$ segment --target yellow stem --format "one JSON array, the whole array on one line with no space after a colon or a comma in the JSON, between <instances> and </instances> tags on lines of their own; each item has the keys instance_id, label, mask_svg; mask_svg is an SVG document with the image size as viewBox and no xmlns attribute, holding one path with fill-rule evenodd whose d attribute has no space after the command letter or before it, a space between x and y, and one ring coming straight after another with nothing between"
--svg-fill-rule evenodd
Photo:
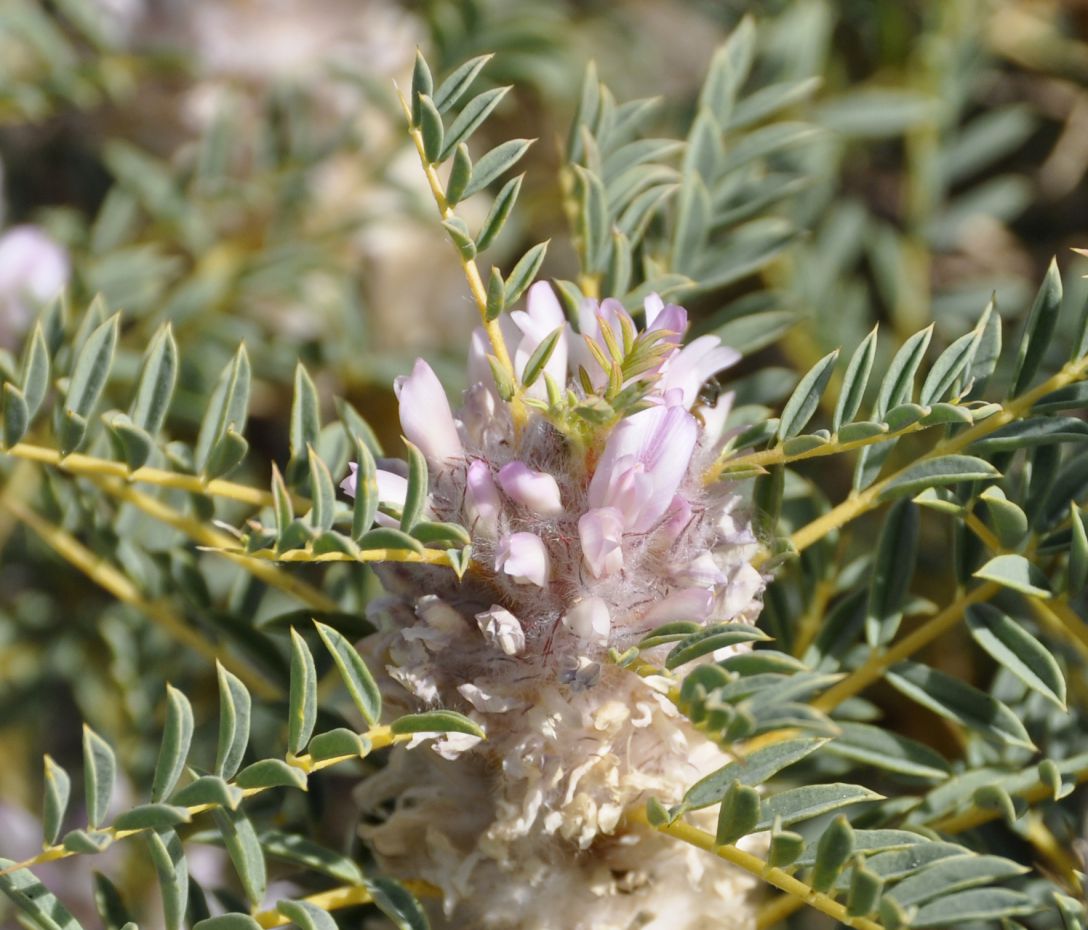
<instances>
[{"instance_id":1,"label":"yellow stem","mask_svg":"<svg viewBox=\"0 0 1088 930\"><path fill-rule=\"evenodd\" d=\"M180 531L202 545L214 549L225 558L240 566L268 585L288 593L315 610L330 612L338 609L338 604L315 587L281 570L272 563L245 557L229 550L237 545L237 540L225 533L175 509L159 500L117 480L94 477L94 482L106 492L131 504L150 516Z\"/></svg>"},{"instance_id":2,"label":"yellow stem","mask_svg":"<svg viewBox=\"0 0 1088 930\"><path fill-rule=\"evenodd\" d=\"M119 600L138 610L153 620L165 633L178 642L189 647L212 663L219 660L254 692L266 698L273 699L281 696L279 689L248 666L238 663L219 652L214 645L208 642L180 616L174 613L166 604L147 600L129 578L108 562L85 547L67 532L45 520L32 510L13 500L5 500L0 503L31 529L58 554Z\"/></svg>"},{"instance_id":3,"label":"yellow stem","mask_svg":"<svg viewBox=\"0 0 1088 930\"><path fill-rule=\"evenodd\" d=\"M887 669L899 662L905 660L956 624L969 606L988 600L1001 589L996 582L987 582L961 595L955 601L883 653L874 654L846 678L812 701L813 707L826 713L834 709L849 698L859 693L882 676Z\"/></svg>"},{"instance_id":4,"label":"yellow stem","mask_svg":"<svg viewBox=\"0 0 1088 930\"><path fill-rule=\"evenodd\" d=\"M505 371L512 384L519 385L516 373L498 321L487 319L487 291L475 259L463 257L458 249L459 257L471 294L480 314L481 321L500 367ZM446 199L445 192L434 166L427 157L421 131L412 127L411 110L407 100L401 95L400 101L409 125L409 135L415 146L419 159L441 219L446 222L456 215ZM523 424L526 417L525 407L520 397L520 392L516 392L511 404L511 412L516 426Z\"/></svg>"},{"instance_id":5,"label":"yellow stem","mask_svg":"<svg viewBox=\"0 0 1088 930\"><path fill-rule=\"evenodd\" d=\"M759 857L731 845L719 845L712 834L692 826L681 819L655 828L661 832L711 853L775 887L799 899L809 906L842 923L860 930L883 930L882 925L864 917L849 915L845 906L828 895L817 891L780 868L771 867ZM628 822L649 825L644 809L638 808L625 815Z\"/></svg>"},{"instance_id":6,"label":"yellow stem","mask_svg":"<svg viewBox=\"0 0 1088 930\"><path fill-rule=\"evenodd\" d=\"M57 450L25 443L18 443L0 454L54 466L67 473L95 477L110 477L182 490L202 495L227 498L257 507L272 506L273 500L270 492L219 479L205 481L198 476L182 474L156 468L145 467L131 471L124 463L76 453L63 457Z\"/></svg>"},{"instance_id":7,"label":"yellow stem","mask_svg":"<svg viewBox=\"0 0 1088 930\"><path fill-rule=\"evenodd\" d=\"M449 567L453 567L449 555L444 551L432 549L417 551L409 549L369 549L354 555L342 552L331 552L314 555L310 550L290 550L280 553L270 550L260 550L248 553L233 547L225 550L216 550L225 555L230 555L239 560L252 560L268 562L399 562L428 564Z\"/></svg>"},{"instance_id":8,"label":"yellow stem","mask_svg":"<svg viewBox=\"0 0 1088 930\"><path fill-rule=\"evenodd\" d=\"M965 519L965 523L986 547L995 554L1000 554L1006 551L992 531L973 513L967 512Z\"/></svg>"},{"instance_id":9,"label":"yellow stem","mask_svg":"<svg viewBox=\"0 0 1088 930\"><path fill-rule=\"evenodd\" d=\"M1032 596L1025 596L1030 608L1035 613L1037 618L1052 630L1067 635L1081 654L1088 658L1088 624L1062 600L1045 600Z\"/></svg>"},{"instance_id":10,"label":"yellow stem","mask_svg":"<svg viewBox=\"0 0 1088 930\"><path fill-rule=\"evenodd\" d=\"M309 773L349 760L363 758L376 749L411 740L411 734L394 735L389 725L373 727L362 735L366 747L361 753L313 762L308 755L288 758L288 762ZM0 877L47 862L70 857L79 854L59 844L47 847L35 856L9 866L0 871ZM118 830L112 827L105 827L97 831L110 837L112 843L145 832L148 828ZM212 802L184 807L189 820L202 813L216 809L221 806ZM241 789L242 797L247 798L260 794L276 786L263 786Z\"/></svg>"},{"instance_id":11,"label":"yellow stem","mask_svg":"<svg viewBox=\"0 0 1088 930\"><path fill-rule=\"evenodd\" d=\"M959 452L1005 425L1016 420L1044 396L1082 378L1088 369L1088 355L1067 364L1056 374L1032 390L1011 401L999 412L957 435L939 442L929 451L911 462L911 466L942 456ZM895 479L898 473L893 474L852 495L840 504L794 533L791 539L796 550L800 552L830 533L879 505L881 495Z\"/></svg>"},{"instance_id":12,"label":"yellow stem","mask_svg":"<svg viewBox=\"0 0 1088 930\"><path fill-rule=\"evenodd\" d=\"M939 832L952 835L964 832L1002 816L1002 812L995 808L984 808L975 806L968 810L927 824L927 826ZM1040 781L1014 795L1029 805L1033 805L1052 796L1052 788ZM1072 774L1077 784L1088 782L1088 765Z\"/></svg>"},{"instance_id":13,"label":"yellow stem","mask_svg":"<svg viewBox=\"0 0 1088 930\"><path fill-rule=\"evenodd\" d=\"M374 899L365 885L345 885L298 899L328 911L371 903ZM273 908L256 914L254 918L261 927L267 930L291 924L292 920ZM421 881L409 881L402 883L406 888L418 896L438 897L441 893L439 889L427 882Z\"/></svg>"}]
</instances>

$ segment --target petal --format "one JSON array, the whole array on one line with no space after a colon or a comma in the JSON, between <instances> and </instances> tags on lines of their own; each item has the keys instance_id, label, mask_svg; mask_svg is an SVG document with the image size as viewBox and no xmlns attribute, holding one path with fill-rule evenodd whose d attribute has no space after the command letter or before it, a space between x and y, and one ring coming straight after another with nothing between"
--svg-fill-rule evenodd
<instances>
[{"instance_id":1,"label":"petal","mask_svg":"<svg viewBox=\"0 0 1088 930\"><path fill-rule=\"evenodd\" d=\"M644 300L644 311L647 331L654 328L654 322L664 308L664 303L660 295L655 292L648 295Z\"/></svg>"},{"instance_id":2,"label":"petal","mask_svg":"<svg viewBox=\"0 0 1088 930\"><path fill-rule=\"evenodd\" d=\"M460 422L465 436L469 442L478 446L484 443L487 430L494 424L496 407L498 402L496 395L487 383L478 381L470 386L464 393L463 403L459 413Z\"/></svg>"},{"instance_id":3,"label":"petal","mask_svg":"<svg viewBox=\"0 0 1088 930\"><path fill-rule=\"evenodd\" d=\"M562 623L580 639L603 645L608 642L611 626L610 612L606 602L600 597L586 597L576 604L562 617Z\"/></svg>"},{"instance_id":4,"label":"petal","mask_svg":"<svg viewBox=\"0 0 1088 930\"><path fill-rule=\"evenodd\" d=\"M547 585L550 569L550 560L546 546L537 535L526 532L518 532L505 537L500 541L496 557L495 569L510 576L518 584L533 584L543 588Z\"/></svg>"},{"instance_id":5,"label":"petal","mask_svg":"<svg viewBox=\"0 0 1088 930\"><path fill-rule=\"evenodd\" d=\"M531 469L521 461L513 461L504 466L498 473L498 483L507 496L540 516L557 516L564 512L558 485L554 477L548 474Z\"/></svg>"},{"instance_id":6,"label":"petal","mask_svg":"<svg viewBox=\"0 0 1088 930\"><path fill-rule=\"evenodd\" d=\"M397 378L393 386L399 403L400 421L406 438L418 447L431 464L439 466L451 459L463 456L463 449L444 389L434 372L424 360L417 359L411 375Z\"/></svg>"},{"instance_id":7,"label":"petal","mask_svg":"<svg viewBox=\"0 0 1088 930\"><path fill-rule=\"evenodd\" d=\"M353 498L355 497L357 488L357 478L358 466L356 462L349 462L350 474L342 480L339 486L342 491L347 495Z\"/></svg>"},{"instance_id":8,"label":"petal","mask_svg":"<svg viewBox=\"0 0 1088 930\"><path fill-rule=\"evenodd\" d=\"M559 327L563 328L544 370L559 385L565 385L567 378L568 338L566 330L566 319L558 300L549 284L542 281L533 285L529 291L526 311L515 311L508 315L523 335L516 348L514 362L516 372L521 376L530 358L544 340ZM542 399L546 397L546 385L542 377L528 389L528 395Z\"/></svg>"},{"instance_id":9,"label":"petal","mask_svg":"<svg viewBox=\"0 0 1088 930\"><path fill-rule=\"evenodd\" d=\"M42 230L33 225L23 225L10 228L0 239L0 298L16 300L28 296L39 303L53 298L66 284L70 271L70 262L66 251Z\"/></svg>"},{"instance_id":10,"label":"petal","mask_svg":"<svg viewBox=\"0 0 1088 930\"><path fill-rule=\"evenodd\" d=\"M712 590L700 587L676 590L652 606L642 618L641 627L651 630L667 622L682 621L704 622L709 616L713 600Z\"/></svg>"},{"instance_id":11,"label":"petal","mask_svg":"<svg viewBox=\"0 0 1088 930\"><path fill-rule=\"evenodd\" d=\"M681 407L655 406L622 420L614 429L607 442L590 483L588 498L591 507L615 506L619 494L625 490L624 477L631 467L630 462L640 463L650 478L649 482L640 483L637 500L624 499L624 511L627 516L626 529L635 532L646 532L664 515L688 469L698 435L697 421Z\"/></svg>"},{"instance_id":12,"label":"petal","mask_svg":"<svg viewBox=\"0 0 1088 930\"><path fill-rule=\"evenodd\" d=\"M498 605L492 605L491 609L474 615L477 623L486 641L490 644L497 647L506 655L517 655L524 651L526 642L524 632L519 621L512 613Z\"/></svg>"},{"instance_id":13,"label":"petal","mask_svg":"<svg viewBox=\"0 0 1088 930\"><path fill-rule=\"evenodd\" d=\"M721 345L719 337L707 335L694 340L669 358L659 385L662 393L675 388L682 388L685 406L690 408L697 398L699 390L706 381L722 370L736 363L742 357L736 350Z\"/></svg>"},{"instance_id":14,"label":"petal","mask_svg":"<svg viewBox=\"0 0 1088 930\"><path fill-rule=\"evenodd\" d=\"M614 507L604 507L590 510L579 519L578 527L584 561L592 574L597 578L605 577L619 571L623 565L622 541L624 526L624 519L622 513Z\"/></svg>"},{"instance_id":15,"label":"petal","mask_svg":"<svg viewBox=\"0 0 1088 930\"><path fill-rule=\"evenodd\" d=\"M474 460L468 467L466 477L466 507L469 525L474 532L480 531L493 536L498 530L498 521L502 508L502 503L490 470L486 463L480 460Z\"/></svg>"}]
</instances>

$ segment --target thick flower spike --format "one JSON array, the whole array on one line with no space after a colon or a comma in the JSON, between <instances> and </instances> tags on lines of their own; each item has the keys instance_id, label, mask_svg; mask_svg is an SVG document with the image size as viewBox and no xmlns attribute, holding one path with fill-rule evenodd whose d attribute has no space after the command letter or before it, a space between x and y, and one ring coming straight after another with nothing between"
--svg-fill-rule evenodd
<instances>
[{"instance_id":1,"label":"thick flower spike","mask_svg":"<svg viewBox=\"0 0 1088 930\"><path fill-rule=\"evenodd\" d=\"M472 339L464 404L455 416L433 371L421 360L397 385L402 429L429 464L427 519L463 525L470 532L473 567L462 580L446 570L397 564L377 568L398 607L383 612L382 634L368 641L375 667L386 667L406 710L437 703L470 715L487 732L487 741L434 744L440 756L394 749L393 764L364 783L359 796L375 809L407 792L419 801L380 817L366 831L389 872L429 880L443 889L448 917L455 924L496 928L623 927L662 908L650 927L732 927L730 919L714 913L720 887L743 895L744 880L715 866L696 868L655 832L636 828L616 843L597 842L620 829L622 814L652 794L665 804L677 802L687 785L727 761L723 753L673 707L664 679L642 678L609 662L610 651L624 652L664 623L754 622L760 610L765 577L749 564L758 548L740 497L723 484L706 487L699 476L720 453L729 400L713 407L699 401L702 383L735 362L738 354L708 335L682 347L687 311L650 295L642 329L616 299L583 304L576 334L547 283L531 287L525 307L499 320L519 378L532 362L541 373L524 392L530 417L519 422L495 384L483 330ZM687 924L648 890L664 874L680 879L692 911ZM379 495L390 514L404 505L408 482L393 471L378 470ZM527 918L520 901L531 885L535 899L563 901L554 914ZM649 875L646 887L626 887L615 875ZM460 813L454 819L437 809L452 802Z\"/></svg>"}]
</instances>

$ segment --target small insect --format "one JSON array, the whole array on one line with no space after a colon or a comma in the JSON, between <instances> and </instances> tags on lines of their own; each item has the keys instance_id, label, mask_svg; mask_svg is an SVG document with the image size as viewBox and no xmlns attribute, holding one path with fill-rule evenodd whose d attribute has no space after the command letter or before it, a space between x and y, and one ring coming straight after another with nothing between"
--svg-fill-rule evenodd
<instances>
[{"instance_id":1,"label":"small insect","mask_svg":"<svg viewBox=\"0 0 1088 930\"><path fill-rule=\"evenodd\" d=\"M697 396L697 402L707 407L712 408L716 407L718 401L721 395L723 389L720 381L713 377L702 384Z\"/></svg>"}]
</instances>

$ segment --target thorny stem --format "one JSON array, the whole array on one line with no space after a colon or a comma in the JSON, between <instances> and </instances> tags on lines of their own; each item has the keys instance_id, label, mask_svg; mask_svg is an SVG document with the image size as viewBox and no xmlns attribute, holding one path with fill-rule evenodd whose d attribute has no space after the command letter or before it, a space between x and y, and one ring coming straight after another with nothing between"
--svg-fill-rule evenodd
<instances>
[{"instance_id":1,"label":"thorny stem","mask_svg":"<svg viewBox=\"0 0 1088 930\"><path fill-rule=\"evenodd\" d=\"M938 442L931 450L915 459L910 465L959 452L1005 425L1016 420L1044 396L1067 385L1082 379L1088 370L1088 355L1067 364L1056 374L1035 388L1006 404L1000 411L961 433ZM823 515L796 531L791 538L794 548L799 552L880 504L882 494L899 473L894 473L862 491L855 493ZM835 454L855 444L829 445L791 457L790 461L821 455ZM873 443L888 438L889 434L871 438ZM765 554L755 561L757 565L769 556ZM779 451L777 447L767 452L772 453ZM752 457L734 460L739 462Z\"/></svg>"},{"instance_id":2,"label":"thorny stem","mask_svg":"<svg viewBox=\"0 0 1088 930\"><path fill-rule=\"evenodd\" d=\"M105 560L88 549L67 532L42 518L34 511L13 500L5 499L0 504L36 533L55 552L81 571L90 579L118 599L148 616L173 639L187 646L211 662L219 661L255 692L268 699L280 697L280 690L248 666L224 656L181 617L164 604L146 599L130 579Z\"/></svg>"},{"instance_id":3,"label":"thorny stem","mask_svg":"<svg viewBox=\"0 0 1088 930\"><path fill-rule=\"evenodd\" d=\"M769 866L763 859L729 844L719 845L712 834L697 828L681 820L655 827L659 831L711 853L792 896L830 917L857 930L883 930L882 925L865 917L849 915L845 906L828 895L817 891L782 869ZM650 825L644 809L636 808L626 815L627 823Z\"/></svg>"},{"instance_id":4,"label":"thorny stem","mask_svg":"<svg viewBox=\"0 0 1088 930\"><path fill-rule=\"evenodd\" d=\"M207 496L227 498L257 507L273 506L273 498L270 492L219 479L206 481L198 476L178 473L156 468L144 467L131 471L124 463L77 453L62 456L58 450L26 443L17 443L0 454L53 466L70 474L96 477L112 477L138 483L144 483L186 491Z\"/></svg>"},{"instance_id":5,"label":"thorny stem","mask_svg":"<svg viewBox=\"0 0 1088 930\"><path fill-rule=\"evenodd\" d=\"M499 364L508 376L512 384L517 385L518 381L513 364L500 327L497 320L488 320L486 287L474 258L466 258L457 251L473 299L477 306L482 324ZM412 125L411 109L407 100L400 94L400 100L409 128L409 135L415 146L419 159L441 219L447 221L455 216L455 212L448 204L443 186L434 166L427 157L421 131ZM511 412L516 426L522 425L527 415L520 394L516 393L511 402Z\"/></svg>"},{"instance_id":6,"label":"thorny stem","mask_svg":"<svg viewBox=\"0 0 1088 930\"><path fill-rule=\"evenodd\" d=\"M390 726L383 725L372 728L362 735L366 749L359 753L315 761L307 754L287 757L287 762L308 774L350 760L363 758L375 750L410 740L413 734L394 734ZM0 870L0 877L47 862L70 857L80 853L65 848L63 844L56 844L45 848L34 856ZM151 827L123 830L118 830L112 827L105 827L95 832L107 834L113 843L147 831ZM221 807L213 802L185 807L188 821L199 814ZM242 798L251 797L278 786L262 786L242 789Z\"/></svg>"}]
</instances>

